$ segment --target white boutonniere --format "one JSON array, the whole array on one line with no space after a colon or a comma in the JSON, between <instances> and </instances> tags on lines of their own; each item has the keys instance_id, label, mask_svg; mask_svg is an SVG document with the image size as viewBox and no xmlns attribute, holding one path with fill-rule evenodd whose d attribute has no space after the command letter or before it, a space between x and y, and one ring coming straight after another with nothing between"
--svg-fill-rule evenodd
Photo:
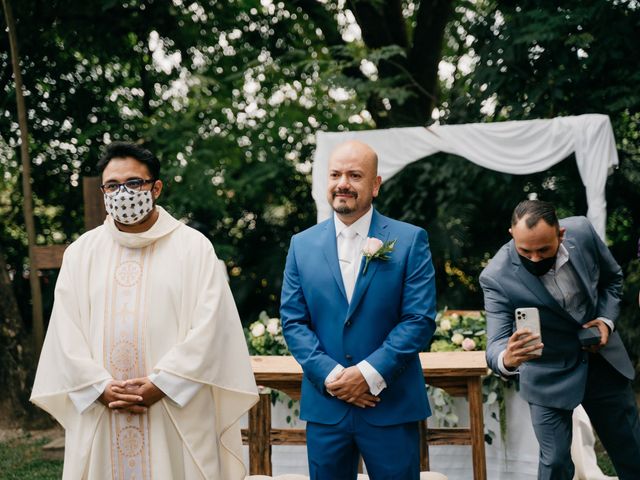
<instances>
[{"instance_id":1,"label":"white boutonniere","mask_svg":"<svg viewBox=\"0 0 640 480\"><path fill-rule=\"evenodd\" d=\"M389 253L393 252L396 240L383 242L379 239L374 237L368 237L363 250L363 255L365 258L365 263L362 274L365 275L370 261L374 260L379 260L386 261L390 259Z\"/></svg>"}]
</instances>

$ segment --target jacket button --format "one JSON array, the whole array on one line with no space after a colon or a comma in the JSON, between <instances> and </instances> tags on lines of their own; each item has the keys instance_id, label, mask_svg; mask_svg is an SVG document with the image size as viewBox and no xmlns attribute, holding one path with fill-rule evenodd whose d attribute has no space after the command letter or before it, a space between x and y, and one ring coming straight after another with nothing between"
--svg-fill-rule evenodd
<instances>
[{"instance_id":1,"label":"jacket button","mask_svg":"<svg viewBox=\"0 0 640 480\"><path fill-rule=\"evenodd\" d=\"M349 327L350 327L352 323L350 320L346 322L346 326Z\"/></svg>"},{"instance_id":2,"label":"jacket button","mask_svg":"<svg viewBox=\"0 0 640 480\"><path fill-rule=\"evenodd\" d=\"M346 354L345 357L347 360L352 360L353 356L352 358L352 355Z\"/></svg>"}]
</instances>

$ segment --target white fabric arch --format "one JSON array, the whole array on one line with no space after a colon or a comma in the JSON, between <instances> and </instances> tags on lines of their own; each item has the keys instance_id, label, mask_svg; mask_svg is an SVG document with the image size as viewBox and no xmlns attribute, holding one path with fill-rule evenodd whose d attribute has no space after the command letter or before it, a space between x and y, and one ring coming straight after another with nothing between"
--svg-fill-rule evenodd
<instances>
[{"instance_id":1,"label":"white fabric arch","mask_svg":"<svg viewBox=\"0 0 640 480\"><path fill-rule=\"evenodd\" d=\"M574 153L581 179L585 187L588 207L587 215L600 236L604 239L606 222L606 207L605 188L607 175L619 162L612 127L608 116L600 114L585 115L523 121L514 121L457 125L439 125L426 128L420 127L396 128L381 130L318 133L313 166L312 194L316 204L318 223L332 214L326 198L328 174L328 161L331 151L338 145L348 140L359 140L369 145L377 152L379 159L379 173L385 182L407 165L420 159L440 151L458 155L480 166L501 172L520 175L539 172L547 169Z\"/></svg>"}]
</instances>

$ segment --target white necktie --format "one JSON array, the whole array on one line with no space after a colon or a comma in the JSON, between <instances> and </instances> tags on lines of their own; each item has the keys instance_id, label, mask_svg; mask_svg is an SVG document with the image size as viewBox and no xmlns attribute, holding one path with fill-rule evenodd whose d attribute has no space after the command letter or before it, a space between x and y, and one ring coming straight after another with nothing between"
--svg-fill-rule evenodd
<instances>
[{"instance_id":1,"label":"white necktie","mask_svg":"<svg viewBox=\"0 0 640 480\"><path fill-rule=\"evenodd\" d=\"M349 302L351 301L356 281L357 270L355 265L359 256L355 254L358 244L357 232L348 228L341 232L342 240L339 254L340 266L346 295Z\"/></svg>"}]
</instances>

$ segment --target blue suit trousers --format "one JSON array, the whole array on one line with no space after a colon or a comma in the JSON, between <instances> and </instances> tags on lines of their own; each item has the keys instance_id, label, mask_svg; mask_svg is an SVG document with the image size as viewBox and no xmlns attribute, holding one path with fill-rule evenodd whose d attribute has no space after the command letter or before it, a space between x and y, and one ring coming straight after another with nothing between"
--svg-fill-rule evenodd
<instances>
[{"instance_id":1,"label":"blue suit trousers","mask_svg":"<svg viewBox=\"0 0 640 480\"><path fill-rule=\"evenodd\" d=\"M310 474L310 480L356 480L359 458L361 454L371 480L419 480L419 431L417 422L413 422L387 426L374 426L365 421L360 414L359 407L350 407L344 418L334 426L311 422L307 422L307 446Z\"/></svg>"}]
</instances>

